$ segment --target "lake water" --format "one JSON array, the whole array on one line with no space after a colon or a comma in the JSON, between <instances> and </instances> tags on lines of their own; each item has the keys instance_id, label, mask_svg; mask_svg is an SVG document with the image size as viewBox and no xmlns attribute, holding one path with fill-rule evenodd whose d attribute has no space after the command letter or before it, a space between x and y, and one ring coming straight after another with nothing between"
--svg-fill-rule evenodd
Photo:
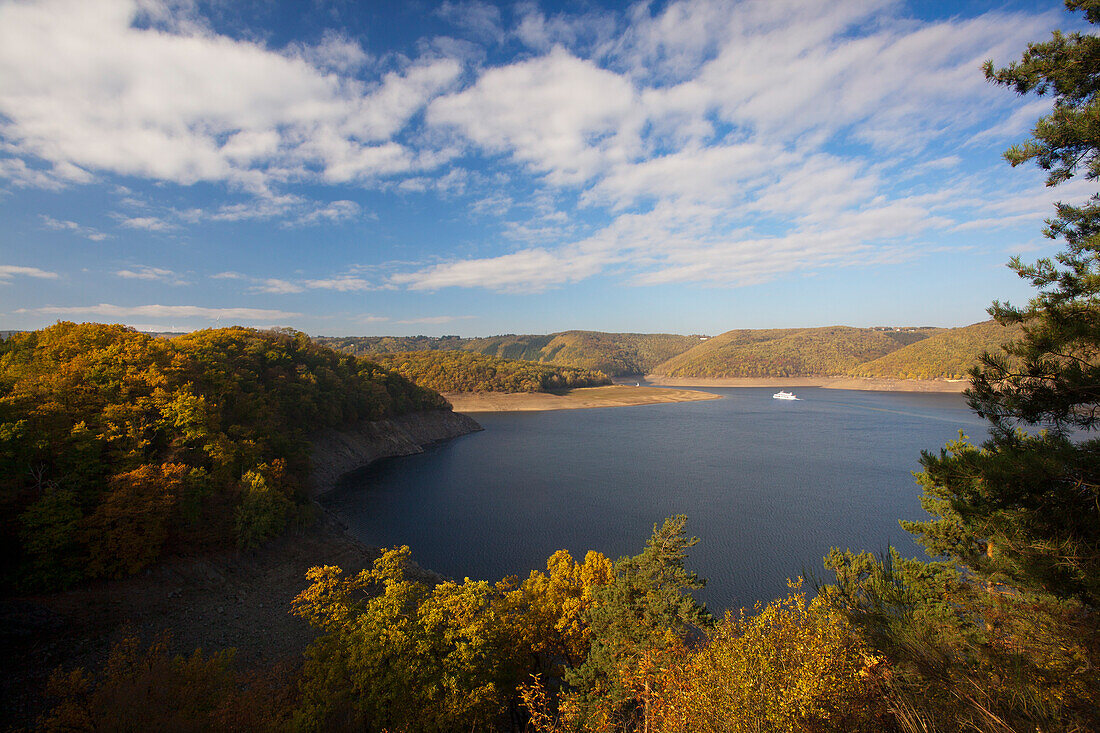
<instances>
[{"instance_id":1,"label":"lake water","mask_svg":"<svg viewBox=\"0 0 1100 733\"><path fill-rule=\"evenodd\" d=\"M969 412L961 395L868 392L799 388L799 401L772 400L773 389L710 389L725 399L702 402L598 409L474 415L485 430L430 448L425 454L382 461L355 474L325 499L362 542L380 546L409 545L418 563L449 576L492 580L545 568L546 557L563 547L579 557L592 548L615 558L640 552L654 525L672 514L687 514L689 532L701 539L690 555L689 567L709 580L700 597L716 613L785 595L786 579L810 572L823 576L822 559L831 546L880 551L892 544L909 556L924 555L897 520L924 518L914 477L921 449L938 450L962 430L974 440L985 439L985 423Z\"/></svg>"}]
</instances>

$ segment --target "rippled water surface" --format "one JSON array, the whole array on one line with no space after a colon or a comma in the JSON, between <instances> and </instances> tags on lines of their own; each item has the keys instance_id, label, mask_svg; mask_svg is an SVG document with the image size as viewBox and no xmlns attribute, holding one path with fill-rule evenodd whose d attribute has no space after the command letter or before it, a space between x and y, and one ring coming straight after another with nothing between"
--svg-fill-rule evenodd
<instances>
[{"instance_id":1,"label":"rippled water surface","mask_svg":"<svg viewBox=\"0 0 1100 733\"><path fill-rule=\"evenodd\" d=\"M821 559L831 546L878 551L893 543L909 556L921 553L897 520L923 518L913 477L921 449L938 450L962 430L975 439L985 438L984 423L969 412L960 395L885 393L799 388L800 401L773 400L773 389L710 389L725 399L703 402L582 410L474 415L486 430L433 447L421 455L382 461L356 474L326 499L364 543L385 546L409 544L420 564L455 578L495 579L544 567L546 557L561 547L578 556L594 548L614 558L639 552L655 523L672 514L687 514L689 531L702 539L692 552L689 566L710 581L701 596L713 611L769 600L786 592L786 579L809 571L822 574Z\"/></svg>"}]
</instances>

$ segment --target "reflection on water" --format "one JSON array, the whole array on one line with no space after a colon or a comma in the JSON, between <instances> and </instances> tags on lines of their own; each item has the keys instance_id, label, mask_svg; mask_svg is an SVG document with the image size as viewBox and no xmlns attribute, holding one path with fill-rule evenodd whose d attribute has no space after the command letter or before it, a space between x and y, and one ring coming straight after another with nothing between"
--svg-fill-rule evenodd
<instances>
[{"instance_id":1,"label":"reflection on water","mask_svg":"<svg viewBox=\"0 0 1100 733\"><path fill-rule=\"evenodd\" d=\"M326 500L362 542L384 546L409 544L418 562L446 575L494 580L542 567L552 552L565 547L577 557L594 548L614 558L639 552L655 523L677 512L689 515L688 530L702 539L691 554L691 567L710 582L701 596L715 612L773 598L786 592L786 579L808 571L822 575L821 559L831 546L880 551L891 543L910 556L922 552L898 525L898 519L920 519L919 490L912 477L922 449L937 450L962 430L976 441L985 438L984 423L969 412L960 395L881 393L799 388L800 402L772 400L772 389L711 389L726 399L703 402L555 412L477 414L485 430L435 447L421 455L383 461L362 471Z\"/></svg>"}]
</instances>

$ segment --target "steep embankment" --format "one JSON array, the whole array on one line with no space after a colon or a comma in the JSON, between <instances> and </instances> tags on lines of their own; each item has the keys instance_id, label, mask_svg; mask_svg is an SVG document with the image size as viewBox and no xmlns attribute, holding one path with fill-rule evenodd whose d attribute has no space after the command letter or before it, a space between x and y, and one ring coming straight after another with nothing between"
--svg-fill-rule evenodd
<instances>
[{"instance_id":1,"label":"steep embankment","mask_svg":"<svg viewBox=\"0 0 1100 733\"><path fill-rule=\"evenodd\" d=\"M330 491L342 476L382 458L411 455L422 452L425 445L482 430L481 426L468 416L448 411L433 410L406 414L383 420L368 421L349 428L327 428L311 434L312 456L311 490L317 495Z\"/></svg>"}]
</instances>

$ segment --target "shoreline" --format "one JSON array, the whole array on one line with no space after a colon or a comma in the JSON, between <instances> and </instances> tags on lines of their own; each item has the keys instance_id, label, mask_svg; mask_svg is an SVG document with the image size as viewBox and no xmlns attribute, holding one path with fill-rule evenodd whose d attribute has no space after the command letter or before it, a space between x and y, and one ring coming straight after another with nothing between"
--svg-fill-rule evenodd
<instances>
[{"instance_id":1,"label":"shoreline","mask_svg":"<svg viewBox=\"0 0 1100 733\"><path fill-rule=\"evenodd\" d=\"M585 409L697 401L721 399L721 395L685 389L669 389L664 387L611 385L612 386L580 388L569 390L563 393L442 393L451 404L456 413L542 411L551 410Z\"/></svg>"},{"instance_id":2,"label":"shoreline","mask_svg":"<svg viewBox=\"0 0 1100 733\"><path fill-rule=\"evenodd\" d=\"M814 387L863 391L917 392L934 393L961 393L970 386L969 380L914 380L885 378L837 377L788 377L728 378L668 377L658 375L647 375L643 378L647 384L665 387L759 387Z\"/></svg>"}]
</instances>

